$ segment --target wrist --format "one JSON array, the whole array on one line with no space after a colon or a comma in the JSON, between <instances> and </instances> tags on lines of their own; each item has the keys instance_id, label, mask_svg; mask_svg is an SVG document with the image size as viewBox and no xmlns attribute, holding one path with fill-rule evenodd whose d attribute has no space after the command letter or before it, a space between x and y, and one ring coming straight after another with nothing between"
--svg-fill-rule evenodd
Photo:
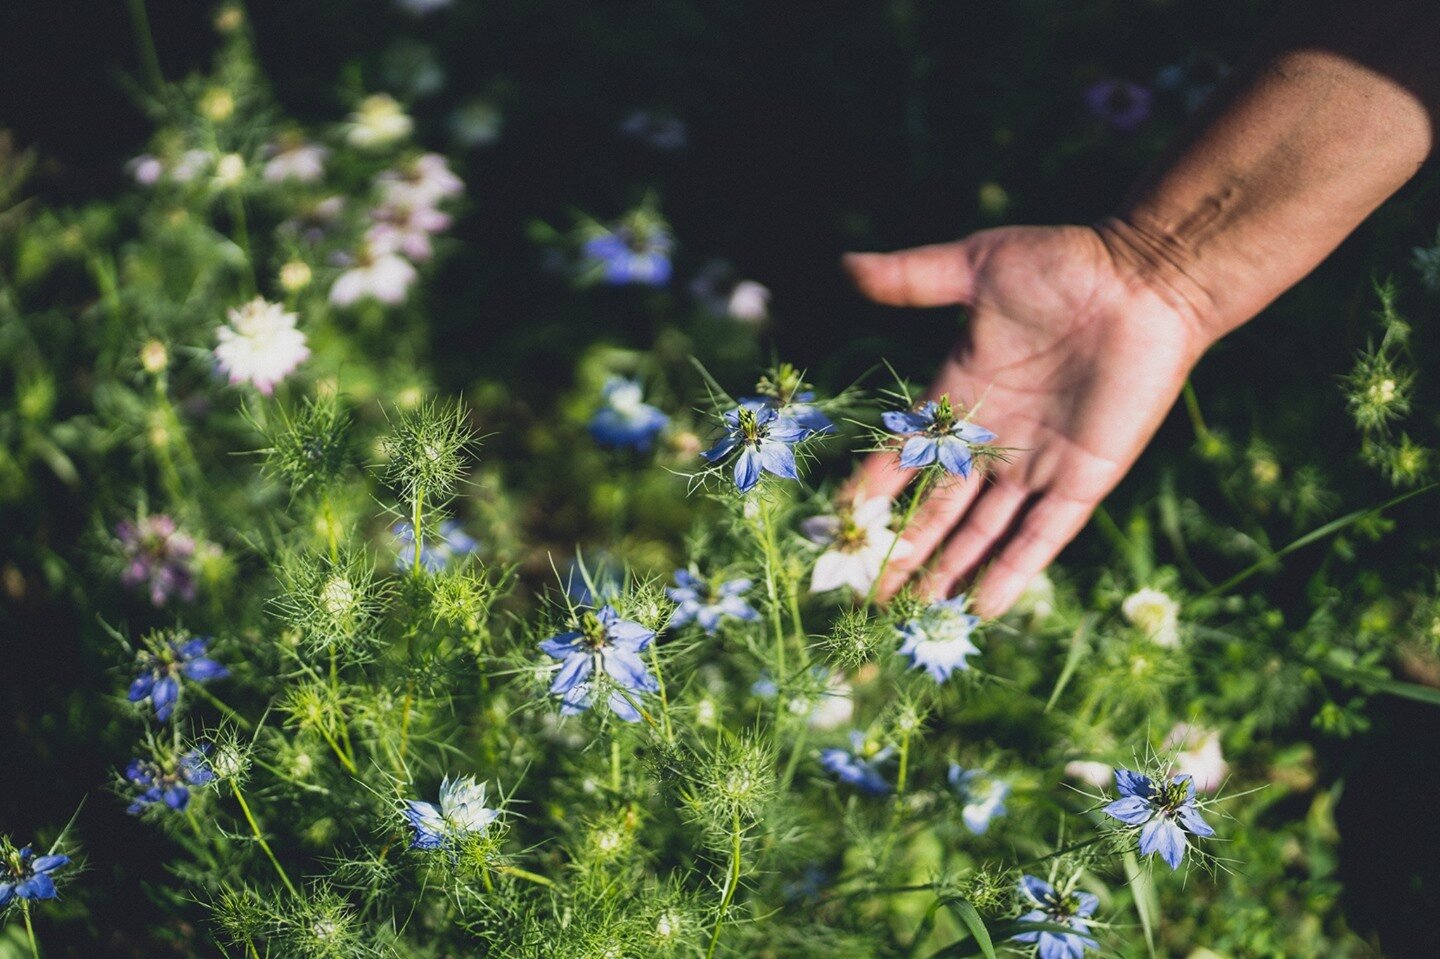
<instances>
[{"instance_id":1,"label":"wrist","mask_svg":"<svg viewBox=\"0 0 1440 959\"><path fill-rule=\"evenodd\" d=\"M1236 324L1226 322L1219 304L1221 298L1204 280L1196 252L1178 233L1140 215L1127 213L1104 218L1093 227L1111 258L1117 275L1133 296L1157 300L1175 315L1190 339L1197 357Z\"/></svg>"}]
</instances>

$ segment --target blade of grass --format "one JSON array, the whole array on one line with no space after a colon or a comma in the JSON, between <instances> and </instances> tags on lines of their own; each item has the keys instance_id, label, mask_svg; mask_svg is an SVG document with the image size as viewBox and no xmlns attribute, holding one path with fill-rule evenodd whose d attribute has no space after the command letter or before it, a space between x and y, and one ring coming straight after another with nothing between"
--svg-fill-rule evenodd
<instances>
[{"instance_id":1,"label":"blade of grass","mask_svg":"<svg viewBox=\"0 0 1440 959\"><path fill-rule=\"evenodd\" d=\"M1055 686L1042 712L1048 713L1058 700L1064 689L1076 671L1088 648L1086 640L1095 618L1094 614L1087 614L1082 620L1072 637L1066 660Z\"/></svg>"}]
</instances>

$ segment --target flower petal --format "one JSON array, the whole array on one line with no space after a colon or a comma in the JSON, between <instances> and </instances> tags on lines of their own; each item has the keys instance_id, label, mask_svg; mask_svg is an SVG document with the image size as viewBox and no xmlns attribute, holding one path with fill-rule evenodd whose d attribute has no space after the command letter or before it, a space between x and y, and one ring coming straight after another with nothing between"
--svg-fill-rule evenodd
<instances>
[{"instance_id":1,"label":"flower petal","mask_svg":"<svg viewBox=\"0 0 1440 959\"><path fill-rule=\"evenodd\" d=\"M902 468L920 468L934 463L938 454L936 439L926 437L913 437L906 441L901 451L899 463Z\"/></svg>"}]
</instances>

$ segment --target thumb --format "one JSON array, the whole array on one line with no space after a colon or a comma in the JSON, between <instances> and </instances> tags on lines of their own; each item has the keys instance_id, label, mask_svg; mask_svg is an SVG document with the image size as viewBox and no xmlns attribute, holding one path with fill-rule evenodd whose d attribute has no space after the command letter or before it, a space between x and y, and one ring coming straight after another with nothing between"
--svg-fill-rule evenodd
<instances>
[{"instance_id":1,"label":"thumb","mask_svg":"<svg viewBox=\"0 0 1440 959\"><path fill-rule=\"evenodd\" d=\"M973 291L973 261L968 239L948 243L929 245L891 253L846 253L842 259L842 264L859 290L873 301L888 305L918 307L939 306L968 303Z\"/></svg>"}]
</instances>

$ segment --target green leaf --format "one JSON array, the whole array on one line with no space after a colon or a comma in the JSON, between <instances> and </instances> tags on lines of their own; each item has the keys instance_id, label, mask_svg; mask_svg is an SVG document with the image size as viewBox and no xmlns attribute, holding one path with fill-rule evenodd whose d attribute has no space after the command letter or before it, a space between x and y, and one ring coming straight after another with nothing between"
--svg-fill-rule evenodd
<instances>
[{"instance_id":1,"label":"green leaf","mask_svg":"<svg viewBox=\"0 0 1440 959\"><path fill-rule=\"evenodd\" d=\"M995 949L989 933L980 915L972 903L964 899L952 900L948 905L970 932L983 955L988 959L997 959Z\"/></svg>"},{"instance_id":2,"label":"green leaf","mask_svg":"<svg viewBox=\"0 0 1440 959\"><path fill-rule=\"evenodd\" d=\"M1058 700L1061 694L1078 667L1089 647L1085 641L1095 618L1093 614L1087 614L1082 620L1072 637L1065 664L1053 690L1042 712L1048 713Z\"/></svg>"},{"instance_id":3,"label":"green leaf","mask_svg":"<svg viewBox=\"0 0 1440 959\"><path fill-rule=\"evenodd\" d=\"M1300 537L1289 544L1231 577L1200 596L1198 600L1208 599L1223 594L1256 573L1263 570L1288 554L1326 537L1360 520L1380 513L1409 499L1435 489L1439 484L1433 483L1395 497L1377 506L1358 510L1323 525Z\"/></svg>"}]
</instances>

